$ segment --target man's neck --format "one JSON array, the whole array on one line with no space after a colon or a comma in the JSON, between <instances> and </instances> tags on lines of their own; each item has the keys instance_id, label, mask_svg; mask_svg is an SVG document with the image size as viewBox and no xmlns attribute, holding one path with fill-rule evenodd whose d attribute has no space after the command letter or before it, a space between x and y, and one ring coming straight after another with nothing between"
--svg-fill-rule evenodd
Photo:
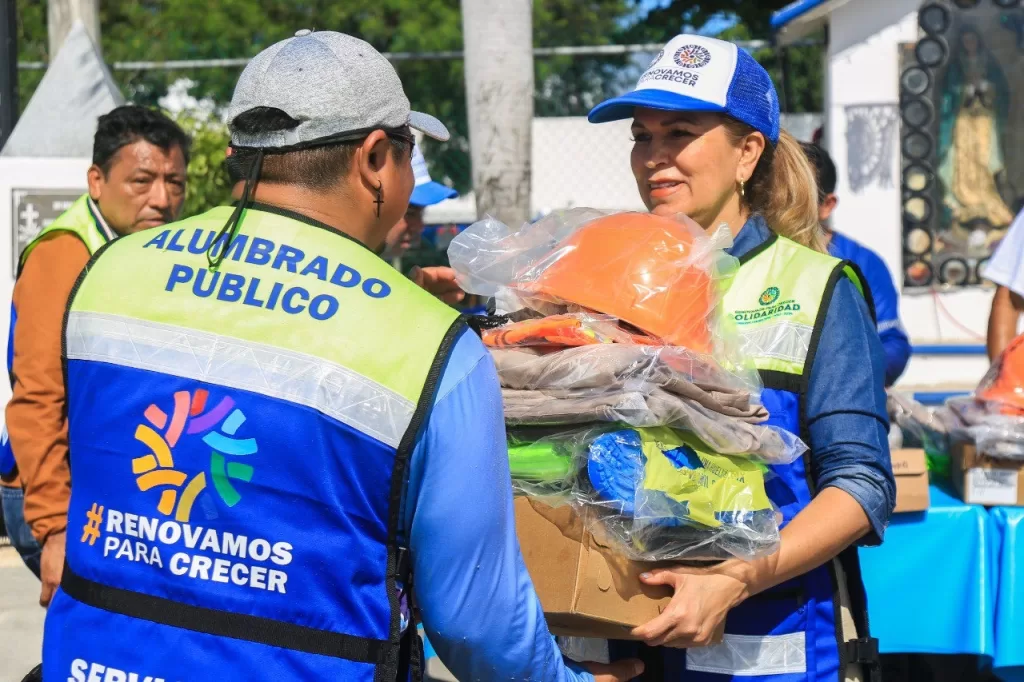
<instances>
[{"instance_id":1,"label":"man's neck","mask_svg":"<svg viewBox=\"0 0 1024 682\"><path fill-rule=\"evenodd\" d=\"M96 219L99 224L99 229L104 232L108 239L116 238L124 235L124 233L114 228L103 214L98 202L89 197L89 202L91 205L91 210Z\"/></svg>"},{"instance_id":2,"label":"man's neck","mask_svg":"<svg viewBox=\"0 0 1024 682\"><path fill-rule=\"evenodd\" d=\"M323 194L299 187L269 184L262 184L257 186L252 194L252 201L288 210L319 222L362 243L372 249L377 249L383 240L375 235L375 226L374 221L348 202L344 196L339 194L332 197L330 201L325 201ZM241 199L243 184L239 183L233 189L232 196L236 201Z\"/></svg>"}]
</instances>

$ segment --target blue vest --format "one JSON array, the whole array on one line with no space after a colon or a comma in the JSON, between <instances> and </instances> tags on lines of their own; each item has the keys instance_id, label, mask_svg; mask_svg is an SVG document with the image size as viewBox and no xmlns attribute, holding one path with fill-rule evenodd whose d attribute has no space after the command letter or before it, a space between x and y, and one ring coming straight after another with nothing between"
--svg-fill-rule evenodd
<instances>
[{"instance_id":1,"label":"blue vest","mask_svg":"<svg viewBox=\"0 0 1024 682\"><path fill-rule=\"evenodd\" d=\"M877 663L877 643L869 638L865 602L855 550L849 549L842 555L842 571L832 562L740 603L727 616L723 644L691 650L652 649L629 643L615 643L614 658L640 654L648 666L643 679L695 682L802 682L842 680L848 663ZM856 267L772 235L767 242L740 259L741 265L723 301L723 316L742 340L744 353L756 362L763 384L762 401L771 415L768 423L796 434L809 443L803 405L818 342L835 285L843 276L851 279L871 301ZM809 456L788 465L771 466L775 477L766 482L766 492L783 514L783 526L809 504L815 493ZM840 624L839 593L843 572L849 592L858 639L847 643Z\"/></svg>"},{"instance_id":2,"label":"blue vest","mask_svg":"<svg viewBox=\"0 0 1024 682\"><path fill-rule=\"evenodd\" d=\"M46 619L43 673L46 680L346 680L374 682L407 678L416 628L402 628L411 562L397 540L408 460L433 400L435 384L460 325L457 313L426 294L361 245L324 226L286 211L258 205L244 212L240 229L217 272L207 269L206 251L232 211L230 206L154 231L123 237L98 253L72 296L64 334L72 485L64 577Z\"/></svg>"}]
</instances>

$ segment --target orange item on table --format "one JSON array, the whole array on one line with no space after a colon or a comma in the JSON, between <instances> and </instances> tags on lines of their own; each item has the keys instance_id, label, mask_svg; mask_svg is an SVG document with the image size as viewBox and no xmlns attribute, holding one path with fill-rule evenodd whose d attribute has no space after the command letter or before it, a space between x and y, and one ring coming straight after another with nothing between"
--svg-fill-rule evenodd
<instances>
[{"instance_id":1,"label":"orange item on table","mask_svg":"<svg viewBox=\"0 0 1024 682\"><path fill-rule=\"evenodd\" d=\"M1001 355L983 381L976 394L976 398L981 401L997 403L1002 406L1004 414L1024 415L1024 334L1014 339Z\"/></svg>"},{"instance_id":2,"label":"orange item on table","mask_svg":"<svg viewBox=\"0 0 1024 682\"><path fill-rule=\"evenodd\" d=\"M713 349L709 318L715 302L713 282L709 268L694 247L694 234L674 220L646 213L619 213L600 218L584 225L559 245L557 257L534 278L515 287L528 294L559 302L574 304L618 318L672 345L683 346L696 352L707 353Z\"/></svg>"},{"instance_id":3,"label":"orange item on table","mask_svg":"<svg viewBox=\"0 0 1024 682\"><path fill-rule=\"evenodd\" d=\"M523 347L574 347L606 343L629 343L641 345L657 345L659 341L651 337L630 332L618 326L618 321L608 316L596 316L585 314L566 314L516 322L496 328L485 330L482 335L483 342L489 347L496 348Z\"/></svg>"}]
</instances>

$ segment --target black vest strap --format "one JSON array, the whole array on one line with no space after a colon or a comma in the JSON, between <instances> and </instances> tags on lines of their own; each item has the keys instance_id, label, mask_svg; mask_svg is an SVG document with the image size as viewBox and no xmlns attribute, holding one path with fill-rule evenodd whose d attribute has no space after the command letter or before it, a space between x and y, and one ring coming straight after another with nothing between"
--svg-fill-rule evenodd
<instances>
[{"instance_id":1,"label":"black vest strap","mask_svg":"<svg viewBox=\"0 0 1024 682\"><path fill-rule=\"evenodd\" d=\"M645 644L641 643L638 649L638 657L644 664L644 671L638 679L641 682L663 682L665 678L665 670L664 655L662 649L658 647L651 647Z\"/></svg>"},{"instance_id":2,"label":"black vest strap","mask_svg":"<svg viewBox=\"0 0 1024 682\"><path fill-rule=\"evenodd\" d=\"M95 608L186 630L258 643L306 653L322 655L365 663L378 664L382 661L388 642L317 629L267 618L195 606L151 595L104 585L77 575L66 562L60 587L69 597Z\"/></svg>"},{"instance_id":3,"label":"black vest strap","mask_svg":"<svg viewBox=\"0 0 1024 682\"><path fill-rule=\"evenodd\" d=\"M775 370L759 370L759 375L764 388L790 392L796 394L800 394L802 390L802 385L803 379L802 375L792 374Z\"/></svg>"}]
</instances>

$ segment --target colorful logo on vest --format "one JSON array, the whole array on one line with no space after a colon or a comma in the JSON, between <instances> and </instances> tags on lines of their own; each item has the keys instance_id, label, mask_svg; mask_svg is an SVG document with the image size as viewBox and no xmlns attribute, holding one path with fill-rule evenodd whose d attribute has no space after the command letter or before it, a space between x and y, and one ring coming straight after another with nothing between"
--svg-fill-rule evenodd
<instances>
[{"instance_id":1,"label":"colorful logo on vest","mask_svg":"<svg viewBox=\"0 0 1024 682\"><path fill-rule=\"evenodd\" d=\"M151 404L144 413L146 422L138 425L134 437L149 448L149 453L132 459L132 469L139 490L143 492L159 490L160 494L156 507L159 512L180 522L189 522L194 505L200 495L210 487L226 506L234 507L243 497L232 481L250 482L254 473L253 466L229 458L252 456L259 450L255 439L236 437L246 421L244 413L236 407L233 399L225 396L212 409L206 410L209 394L202 388L193 392L179 391L173 395L173 410L169 416L158 404ZM183 438L200 438L210 450L207 470L191 474L177 468L173 452Z\"/></svg>"},{"instance_id":2,"label":"colorful logo on vest","mask_svg":"<svg viewBox=\"0 0 1024 682\"><path fill-rule=\"evenodd\" d=\"M776 302L780 295L780 290L776 287L773 286L766 289L761 295L759 299L760 306L767 306Z\"/></svg>"},{"instance_id":3,"label":"colorful logo on vest","mask_svg":"<svg viewBox=\"0 0 1024 682\"><path fill-rule=\"evenodd\" d=\"M683 46L675 52L674 59L675 63L681 67L693 69L705 67L711 60L711 54L707 49L699 45L693 44Z\"/></svg>"}]
</instances>

